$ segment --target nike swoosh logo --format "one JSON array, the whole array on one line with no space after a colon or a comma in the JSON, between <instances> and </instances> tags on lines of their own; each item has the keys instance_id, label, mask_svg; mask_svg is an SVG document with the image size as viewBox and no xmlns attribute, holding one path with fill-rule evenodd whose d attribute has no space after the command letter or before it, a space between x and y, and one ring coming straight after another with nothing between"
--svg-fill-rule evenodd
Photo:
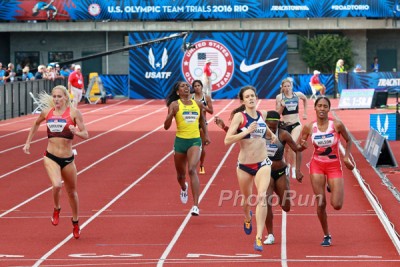
<instances>
[{"instance_id":1,"label":"nike swoosh logo","mask_svg":"<svg viewBox=\"0 0 400 267\"><path fill-rule=\"evenodd\" d=\"M249 72L253 70L263 66L272 62L278 59L279 58L275 58L268 60L253 64L249 65L246 65L245 60L245 59L241 62L240 69L243 72Z\"/></svg>"}]
</instances>

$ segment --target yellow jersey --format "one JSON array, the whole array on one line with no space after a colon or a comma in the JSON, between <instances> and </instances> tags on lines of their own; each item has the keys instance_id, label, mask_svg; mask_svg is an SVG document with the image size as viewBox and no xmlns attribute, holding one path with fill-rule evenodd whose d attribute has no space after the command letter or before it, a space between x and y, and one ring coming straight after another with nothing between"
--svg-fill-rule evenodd
<instances>
[{"instance_id":1,"label":"yellow jersey","mask_svg":"<svg viewBox=\"0 0 400 267\"><path fill-rule=\"evenodd\" d=\"M189 139L196 138L200 137L199 125L200 109L196 102L193 100L191 100L191 105L184 105L180 99L178 100L179 110L176 114L175 117L177 128L176 136L180 138Z\"/></svg>"}]
</instances>

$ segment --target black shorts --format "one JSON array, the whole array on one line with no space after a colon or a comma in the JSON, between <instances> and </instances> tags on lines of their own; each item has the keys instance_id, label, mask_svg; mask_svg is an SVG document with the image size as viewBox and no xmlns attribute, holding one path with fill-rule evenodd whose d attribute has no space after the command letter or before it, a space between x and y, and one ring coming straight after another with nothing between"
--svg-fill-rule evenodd
<instances>
[{"instance_id":1,"label":"black shorts","mask_svg":"<svg viewBox=\"0 0 400 267\"><path fill-rule=\"evenodd\" d=\"M292 130L298 126L302 125L299 123L301 122L296 122L296 123L289 125L285 125L284 127L286 131L288 131L291 135Z\"/></svg>"},{"instance_id":2,"label":"black shorts","mask_svg":"<svg viewBox=\"0 0 400 267\"><path fill-rule=\"evenodd\" d=\"M287 173L287 166L284 167L277 170L271 170L271 179L272 177L274 181L276 181L285 174Z\"/></svg>"},{"instance_id":3,"label":"black shorts","mask_svg":"<svg viewBox=\"0 0 400 267\"><path fill-rule=\"evenodd\" d=\"M66 166L74 161L74 155L70 156L72 157L65 158L61 158L56 156L52 154L47 151L45 152L45 156L57 163L60 167L62 169Z\"/></svg>"}]
</instances>

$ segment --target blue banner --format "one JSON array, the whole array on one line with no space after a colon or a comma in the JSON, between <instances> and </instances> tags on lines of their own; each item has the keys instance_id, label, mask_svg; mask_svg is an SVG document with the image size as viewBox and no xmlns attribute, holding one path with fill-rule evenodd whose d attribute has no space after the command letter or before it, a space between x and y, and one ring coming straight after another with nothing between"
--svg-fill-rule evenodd
<instances>
[{"instance_id":1,"label":"blue banner","mask_svg":"<svg viewBox=\"0 0 400 267\"><path fill-rule=\"evenodd\" d=\"M386 91L390 92L391 91L400 89L400 72L381 72L361 73L357 73L351 72L347 74L339 74L339 84L340 92L342 88L343 89L362 89L371 88L375 89L379 91Z\"/></svg>"},{"instance_id":2,"label":"blue banner","mask_svg":"<svg viewBox=\"0 0 400 267\"><path fill-rule=\"evenodd\" d=\"M229 99L236 98L241 86L250 85L256 87L259 98L274 98L279 92L280 81L287 75L287 50L285 33L265 32L203 32L189 34L187 39L195 48L184 52L182 48L182 40L176 39L166 42L138 48L130 51L129 73L130 77L130 98L149 99L165 99L175 82L179 80L184 80L191 84L196 79L202 79L204 65L207 58L212 61L211 67L212 93L214 99ZM160 32L138 32L130 34L130 43L134 44L149 40L168 36L170 33Z\"/></svg>"},{"instance_id":3,"label":"blue banner","mask_svg":"<svg viewBox=\"0 0 400 267\"><path fill-rule=\"evenodd\" d=\"M16 1L0 0L0 20L118 20L163 20L167 21L182 20L232 19L271 18L313 18L336 17L355 17L388 18L399 16L400 5L397 0L279 0L250 0L246 1L240 0L222 0L218 1L204 0L78 0L39 1L33 0Z\"/></svg>"}]
</instances>

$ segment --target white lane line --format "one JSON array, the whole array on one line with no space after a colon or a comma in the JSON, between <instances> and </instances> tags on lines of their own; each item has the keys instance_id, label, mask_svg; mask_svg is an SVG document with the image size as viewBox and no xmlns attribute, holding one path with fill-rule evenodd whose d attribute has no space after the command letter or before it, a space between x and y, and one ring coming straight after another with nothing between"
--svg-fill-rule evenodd
<instances>
[{"instance_id":1,"label":"white lane line","mask_svg":"<svg viewBox=\"0 0 400 267\"><path fill-rule=\"evenodd\" d=\"M307 255L306 258L340 258L347 259L351 258L356 259L371 259L369 258L377 259L375 258L379 259L383 257L382 256L378 256L362 255L353 255L355 256L347 255L329 255L324 256L318 255L312 256L314 255Z\"/></svg>"},{"instance_id":2,"label":"white lane line","mask_svg":"<svg viewBox=\"0 0 400 267\"><path fill-rule=\"evenodd\" d=\"M287 237L286 233L287 225L287 214L283 209L282 212L282 221L281 240L281 265L282 267L286 267L288 266L287 261Z\"/></svg>"}]
</instances>

